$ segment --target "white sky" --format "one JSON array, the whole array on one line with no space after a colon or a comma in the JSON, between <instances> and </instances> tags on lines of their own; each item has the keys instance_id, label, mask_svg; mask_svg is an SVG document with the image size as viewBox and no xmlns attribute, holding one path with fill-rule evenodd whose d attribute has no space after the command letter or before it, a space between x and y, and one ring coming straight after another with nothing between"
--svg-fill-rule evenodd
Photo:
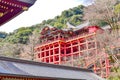
<instances>
[{"instance_id":1,"label":"white sky","mask_svg":"<svg viewBox=\"0 0 120 80\"><path fill-rule=\"evenodd\" d=\"M67 9L75 7L79 5L84 1L82 0L37 0L35 4L30 8L29 9L28 11L24 12L12 20L1 26L0 27L0 31L9 32L7 33L11 32L16 29L20 27L27 27L33 25L34 25L43 21L43 20L47 20L48 19L53 18L58 15L60 15L62 11Z\"/></svg>"}]
</instances>

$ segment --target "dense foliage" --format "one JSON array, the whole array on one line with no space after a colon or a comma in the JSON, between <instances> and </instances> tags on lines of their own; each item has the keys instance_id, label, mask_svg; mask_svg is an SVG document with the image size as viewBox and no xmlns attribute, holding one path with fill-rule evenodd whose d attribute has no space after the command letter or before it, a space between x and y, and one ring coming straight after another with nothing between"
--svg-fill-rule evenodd
<instances>
[{"instance_id":1,"label":"dense foliage","mask_svg":"<svg viewBox=\"0 0 120 80\"><path fill-rule=\"evenodd\" d=\"M29 28L21 27L23 28L20 28L16 30L12 33L11 33L3 40L4 42L17 43L21 43L25 44L27 42L28 38L29 35L33 33L32 32L33 30Z\"/></svg>"},{"instance_id":2,"label":"dense foliage","mask_svg":"<svg viewBox=\"0 0 120 80\"><path fill-rule=\"evenodd\" d=\"M8 34L5 32L0 32L0 38L5 38Z\"/></svg>"},{"instance_id":3,"label":"dense foliage","mask_svg":"<svg viewBox=\"0 0 120 80\"><path fill-rule=\"evenodd\" d=\"M83 12L84 6L82 5L77 6L79 7L75 7L71 9L63 11L60 16L57 16L53 19L49 19L45 21L45 20L41 23L44 24L48 24L52 26L60 28L64 28L67 27L66 24L68 22L75 26L80 24L83 20Z\"/></svg>"}]
</instances>

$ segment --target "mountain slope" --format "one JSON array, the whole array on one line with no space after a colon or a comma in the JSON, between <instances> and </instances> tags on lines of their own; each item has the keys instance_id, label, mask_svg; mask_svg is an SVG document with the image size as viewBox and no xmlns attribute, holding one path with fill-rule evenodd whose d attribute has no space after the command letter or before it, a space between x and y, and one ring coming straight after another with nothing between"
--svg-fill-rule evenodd
<instances>
[{"instance_id":1,"label":"mountain slope","mask_svg":"<svg viewBox=\"0 0 120 80\"><path fill-rule=\"evenodd\" d=\"M83 21L83 11L84 7L83 5L79 5L78 7L71 8L62 12L61 15L55 16L54 19L50 19L42 21L40 24L38 24L28 27L24 27L17 29L13 32L9 34L8 35L3 41L3 42L18 43L25 44L27 43L29 39L28 39L29 37L27 36L31 35L34 30L39 30L38 32L40 31L42 27L45 27L43 26L47 24L49 25L60 28L64 28L67 27L66 24L68 22L75 26L81 24Z\"/></svg>"}]
</instances>

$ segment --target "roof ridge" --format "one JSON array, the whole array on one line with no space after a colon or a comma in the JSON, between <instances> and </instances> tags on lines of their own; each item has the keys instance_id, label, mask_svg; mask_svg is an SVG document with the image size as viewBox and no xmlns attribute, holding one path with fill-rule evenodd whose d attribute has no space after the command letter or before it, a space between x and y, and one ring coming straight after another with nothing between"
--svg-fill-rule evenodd
<instances>
[{"instance_id":1,"label":"roof ridge","mask_svg":"<svg viewBox=\"0 0 120 80\"><path fill-rule=\"evenodd\" d=\"M8 57L0 56L0 60L5 61L13 62L22 63L23 64L24 63L33 65L44 66L56 68L66 69L71 70L83 71L84 73L84 71L87 72L92 72L92 70L90 70L82 68L74 67L62 65L58 65L45 63L33 61L27 60L25 60L13 58Z\"/></svg>"}]
</instances>

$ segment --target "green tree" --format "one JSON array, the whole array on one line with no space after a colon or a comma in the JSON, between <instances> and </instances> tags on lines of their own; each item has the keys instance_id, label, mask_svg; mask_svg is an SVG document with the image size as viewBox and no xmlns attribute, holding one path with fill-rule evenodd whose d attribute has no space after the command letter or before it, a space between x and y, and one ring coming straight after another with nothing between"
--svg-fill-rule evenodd
<instances>
[{"instance_id":1,"label":"green tree","mask_svg":"<svg viewBox=\"0 0 120 80\"><path fill-rule=\"evenodd\" d=\"M82 15L75 15L71 17L69 21L71 24L75 25L75 26L80 24L82 21Z\"/></svg>"},{"instance_id":2,"label":"green tree","mask_svg":"<svg viewBox=\"0 0 120 80\"><path fill-rule=\"evenodd\" d=\"M4 42L17 43L19 43L26 44L29 37L27 36L31 35L33 30L35 29L31 28L27 28L23 27L21 28L20 28L16 30L12 33L7 36L3 41Z\"/></svg>"},{"instance_id":3,"label":"green tree","mask_svg":"<svg viewBox=\"0 0 120 80\"><path fill-rule=\"evenodd\" d=\"M4 38L9 34L5 32L0 32L0 38Z\"/></svg>"},{"instance_id":4,"label":"green tree","mask_svg":"<svg viewBox=\"0 0 120 80\"><path fill-rule=\"evenodd\" d=\"M63 24L62 23L55 23L54 26L59 28L60 30L63 26Z\"/></svg>"},{"instance_id":5,"label":"green tree","mask_svg":"<svg viewBox=\"0 0 120 80\"><path fill-rule=\"evenodd\" d=\"M118 4L114 7L115 14L119 15L120 13L120 3Z\"/></svg>"},{"instance_id":6,"label":"green tree","mask_svg":"<svg viewBox=\"0 0 120 80\"><path fill-rule=\"evenodd\" d=\"M71 17L73 14L71 10L66 10L62 12L62 15L64 18Z\"/></svg>"}]
</instances>

